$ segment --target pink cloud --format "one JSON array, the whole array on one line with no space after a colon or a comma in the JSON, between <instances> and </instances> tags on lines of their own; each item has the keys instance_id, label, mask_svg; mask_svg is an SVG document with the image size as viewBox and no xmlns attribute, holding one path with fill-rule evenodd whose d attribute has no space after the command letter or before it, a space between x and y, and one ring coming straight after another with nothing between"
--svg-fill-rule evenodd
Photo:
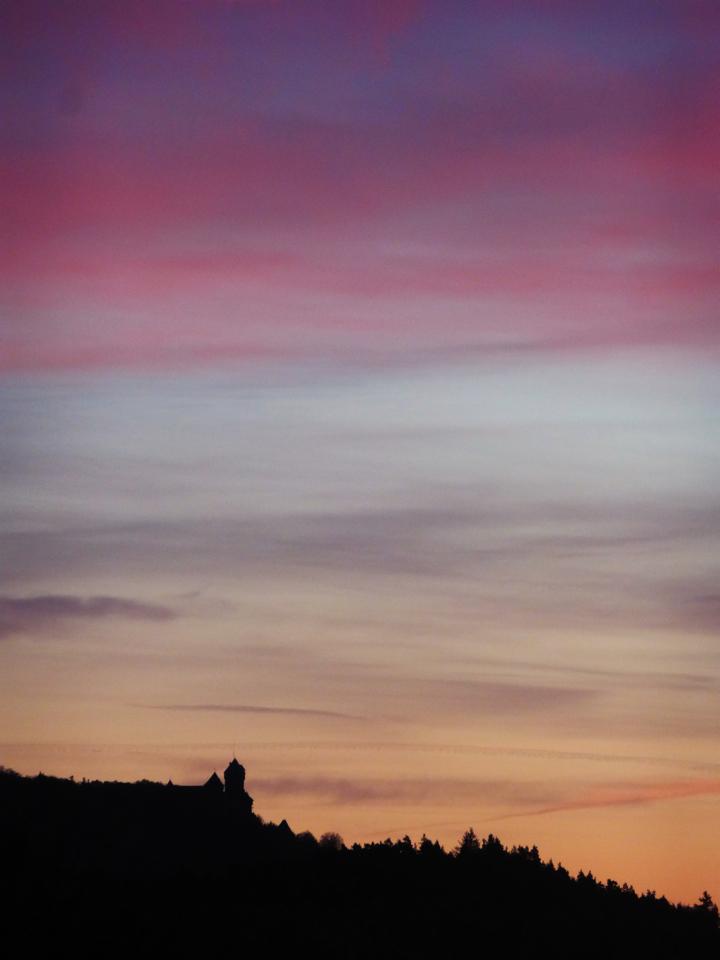
<instances>
[{"instance_id":1,"label":"pink cloud","mask_svg":"<svg viewBox=\"0 0 720 960\"><path fill-rule=\"evenodd\" d=\"M655 783L601 787L596 788L574 799L569 799L552 806L540 808L522 813L512 813L496 819L508 819L520 817L544 815L566 811L652 803L699 796L712 796L720 794L720 779L702 779L659 782Z\"/></svg>"},{"instance_id":2,"label":"pink cloud","mask_svg":"<svg viewBox=\"0 0 720 960\"><path fill-rule=\"evenodd\" d=\"M146 19L139 3L82 5L83 15L38 22L44 4L11 5L10 23L18 39L17 69L31 70L33 44L57 31L61 74L69 84L93 88L71 117L39 112L30 138L17 109L22 136L10 140L0 170L6 189L7 240L0 262L11 317L2 369L147 361L293 351L297 325L335 330L339 344L346 330L365 332L374 349L414 329L482 338L486 315L500 312L509 337L597 346L644 342L715 343L718 275L707 253L718 242L715 179L720 150L717 120L720 104L703 61L667 64L667 76L587 49L587 43L506 32L487 60L463 68L442 49L429 67L413 62L407 73L371 79L372 61L354 52L353 37L384 49L405 37L439 10L425 3L398 2L349 5L332 37L330 12L314 14L317 49L296 76L303 82L312 61L315 103L296 96L287 72L293 32L307 29L289 4L186 4L168 34L162 29L172 6L161 2ZM233 81L233 50L219 30L234 25L233 5L267 38L267 76L248 74L250 96L223 88ZM345 107L368 100L357 116L322 98L336 81L349 85ZM476 311L459 331L442 303ZM120 50L131 59L118 77L106 63ZM198 87L197 102L188 94L187 71ZM501 18L502 6L490 4L485 14Z\"/></svg>"}]
</instances>

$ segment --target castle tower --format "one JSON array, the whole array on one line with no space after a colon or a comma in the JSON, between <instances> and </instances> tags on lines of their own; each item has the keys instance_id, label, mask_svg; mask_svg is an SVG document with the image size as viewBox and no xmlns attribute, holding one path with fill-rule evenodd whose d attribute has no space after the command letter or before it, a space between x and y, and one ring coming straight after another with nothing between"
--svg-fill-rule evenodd
<instances>
[{"instance_id":1,"label":"castle tower","mask_svg":"<svg viewBox=\"0 0 720 960\"><path fill-rule=\"evenodd\" d=\"M234 757L224 772L225 794L231 807L237 811L249 814L252 810L253 800L247 793L244 786L245 780L245 769Z\"/></svg>"},{"instance_id":2,"label":"castle tower","mask_svg":"<svg viewBox=\"0 0 720 960\"><path fill-rule=\"evenodd\" d=\"M228 793L236 791L244 792L245 769L234 757L224 772L225 790Z\"/></svg>"}]
</instances>

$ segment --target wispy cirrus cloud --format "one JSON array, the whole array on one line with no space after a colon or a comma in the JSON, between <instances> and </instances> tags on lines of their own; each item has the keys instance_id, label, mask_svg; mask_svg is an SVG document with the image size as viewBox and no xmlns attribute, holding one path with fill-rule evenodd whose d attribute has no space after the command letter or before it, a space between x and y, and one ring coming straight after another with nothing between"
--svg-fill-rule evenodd
<instances>
[{"instance_id":1,"label":"wispy cirrus cloud","mask_svg":"<svg viewBox=\"0 0 720 960\"><path fill-rule=\"evenodd\" d=\"M311 798L319 802L347 804L385 802L401 805L436 806L451 806L470 801L513 808L511 812L493 818L500 820L548 814L565 811L652 803L697 796L711 796L720 794L720 778L687 779L653 782L597 785L580 792L573 782L561 780L551 782L441 777L415 778L347 778L327 776L279 776L255 778L253 782L259 793L268 797L287 796ZM516 808L543 802L543 797L548 804L525 811Z\"/></svg>"},{"instance_id":2,"label":"wispy cirrus cloud","mask_svg":"<svg viewBox=\"0 0 720 960\"><path fill-rule=\"evenodd\" d=\"M325 776L296 777L291 776L253 778L253 786L259 794L268 797L293 797L311 799L321 803L338 804L388 803L402 805L451 806L461 801L481 801L496 804L509 804L514 805L558 797L557 788L544 783L535 782L520 784L509 780L449 778L349 778Z\"/></svg>"},{"instance_id":3,"label":"wispy cirrus cloud","mask_svg":"<svg viewBox=\"0 0 720 960\"><path fill-rule=\"evenodd\" d=\"M547 501L509 502L491 492L473 502L460 489L445 496L443 503L407 499L406 504L359 510L276 512L259 515L239 510L226 517L193 513L116 521L89 522L79 518L60 524L16 523L4 535L4 546L18 584L54 574L60 564L80 577L101 569L111 574L159 569L194 576L261 578L281 575L289 580L315 581L318 575L348 576L358 585L392 576L441 590L454 577L453 590L473 577L476 601L488 616L523 622L531 617L550 618L562 624L584 616L597 625L630 622L648 627L710 634L718 628L720 606L712 585L712 570L679 570L671 576L661 565L644 560L650 550L701 550L719 530L714 494L698 506L681 503L641 504L631 499L617 503L582 502L565 505ZM42 597L35 606L24 603L22 617L40 620L43 610L56 617L123 614L103 597L93 604L74 601L51 605ZM554 594L527 579L530 568L542 561L545 577L578 580L573 596ZM509 601L507 584L497 582L500 569L525 580L524 589ZM705 683L686 669L666 683ZM126 615L140 616L143 607L126 607ZM544 664L536 668L551 673L555 672ZM21 614L9 605L6 613Z\"/></svg>"},{"instance_id":4,"label":"wispy cirrus cloud","mask_svg":"<svg viewBox=\"0 0 720 960\"><path fill-rule=\"evenodd\" d=\"M350 720L364 720L364 717L329 710L263 705L233 704L152 704L142 706L153 710L186 712L195 713L242 713L316 717L320 718Z\"/></svg>"},{"instance_id":5,"label":"wispy cirrus cloud","mask_svg":"<svg viewBox=\"0 0 720 960\"><path fill-rule=\"evenodd\" d=\"M237 3L175 4L101 3L80 15L59 11L53 2L6 2L8 135L4 167L9 244L0 264L14 322L0 361L0 371L187 364L335 353L357 359L364 349L401 357L422 329L439 351L471 337L479 350L503 332L520 345L563 343L562 350L655 343L717 346L717 272L706 253L717 245L716 174L719 153L713 80L717 67L717 6L707 5L702 32L680 2L639 13L614 0L598 12L524 3L511 17L503 4L459 5L401 0L341 4ZM437 238L420 256L413 252L418 236ZM452 317L452 303L461 303L470 321ZM127 56L135 63L131 85L126 78Z\"/></svg>"},{"instance_id":6,"label":"wispy cirrus cloud","mask_svg":"<svg viewBox=\"0 0 720 960\"><path fill-rule=\"evenodd\" d=\"M599 786L579 795L548 806L521 812L510 813L497 819L506 819L554 814L575 810L645 804L701 796L714 796L720 794L720 779L662 781L654 783Z\"/></svg>"},{"instance_id":7,"label":"wispy cirrus cloud","mask_svg":"<svg viewBox=\"0 0 720 960\"><path fill-rule=\"evenodd\" d=\"M33 561L32 575L55 570L59 558L93 564L102 563L110 544L115 568L163 562L166 568L204 566L210 557L221 567L245 573L274 569L347 569L413 575L460 574L469 567L525 557L595 557L617 551L680 545L716 535L720 528L716 500L693 506L682 502L647 505L630 498L619 503L585 501L563 504L550 500L506 500L491 489L473 500L460 488L448 492L443 503L408 498L406 503L363 510L283 512L226 516L188 514L185 518L172 517L93 523L79 519L61 526L23 526L6 534L5 543L17 570L30 555ZM674 585L678 605L691 605L700 618L717 616L718 596L686 581ZM172 477L162 489L172 489ZM666 583L658 586L666 594Z\"/></svg>"},{"instance_id":8,"label":"wispy cirrus cloud","mask_svg":"<svg viewBox=\"0 0 720 960\"><path fill-rule=\"evenodd\" d=\"M72 620L98 620L112 618L151 621L166 621L175 618L175 612L169 607L124 598L108 596L97 596L85 597L70 595L41 594L27 597L0 597L0 638L43 631Z\"/></svg>"}]
</instances>

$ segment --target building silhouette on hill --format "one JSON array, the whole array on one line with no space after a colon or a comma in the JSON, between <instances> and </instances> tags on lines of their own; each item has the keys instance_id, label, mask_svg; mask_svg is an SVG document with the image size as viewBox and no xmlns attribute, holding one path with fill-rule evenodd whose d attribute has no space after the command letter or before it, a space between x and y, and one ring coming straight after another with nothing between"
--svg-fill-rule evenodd
<instances>
[{"instance_id":1,"label":"building silhouette on hill","mask_svg":"<svg viewBox=\"0 0 720 960\"><path fill-rule=\"evenodd\" d=\"M235 811L249 815L252 811L253 799L245 789L245 768L234 757L224 771L224 792L229 804ZM213 777L220 781L214 772Z\"/></svg>"},{"instance_id":2,"label":"building silhouette on hill","mask_svg":"<svg viewBox=\"0 0 720 960\"><path fill-rule=\"evenodd\" d=\"M216 794L224 793L224 788L223 783L218 776L217 772L213 772L211 776L203 786L203 788Z\"/></svg>"},{"instance_id":3,"label":"building silhouette on hill","mask_svg":"<svg viewBox=\"0 0 720 960\"><path fill-rule=\"evenodd\" d=\"M175 785L171 780L167 784L174 792L188 797L193 796L207 798L213 798L213 807L216 801L242 816L248 816L252 815L253 799L247 792L245 788L245 767L233 758L224 771L224 783L215 770L202 786L183 786Z\"/></svg>"}]
</instances>

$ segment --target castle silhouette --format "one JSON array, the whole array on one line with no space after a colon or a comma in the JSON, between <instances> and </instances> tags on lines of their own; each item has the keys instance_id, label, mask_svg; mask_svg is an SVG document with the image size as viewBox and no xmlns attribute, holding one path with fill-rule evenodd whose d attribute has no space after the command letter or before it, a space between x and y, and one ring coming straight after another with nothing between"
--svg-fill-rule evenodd
<instances>
[{"instance_id":1,"label":"castle silhouette","mask_svg":"<svg viewBox=\"0 0 720 960\"><path fill-rule=\"evenodd\" d=\"M253 799L245 789L245 767L233 758L224 771L224 785L220 780L217 772L213 772L201 789L215 792L216 794L223 793L233 809L239 812L248 814L252 813Z\"/></svg>"},{"instance_id":2,"label":"castle silhouette","mask_svg":"<svg viewBox=\"0 0 720 960\"><path fill-rule=\"evenodd\" d=\"M168 780L167 786L175 792L180 792L185 795L192 794L205 797L222 798L226 805L236 813L248 816L252 813L253 799L245 789L246 770L234 757L225 769L223 782L215 770L205 783L200 786L179 786Z\"/></svg>"}]
</instances>

